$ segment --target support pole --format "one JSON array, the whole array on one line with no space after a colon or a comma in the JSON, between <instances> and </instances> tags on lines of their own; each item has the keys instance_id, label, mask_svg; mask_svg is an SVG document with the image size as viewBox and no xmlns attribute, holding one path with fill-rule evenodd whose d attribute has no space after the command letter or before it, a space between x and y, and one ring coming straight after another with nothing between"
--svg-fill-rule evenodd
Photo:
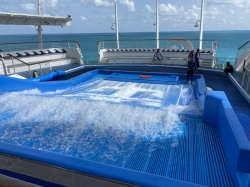
<instances>
[{"instance_id":1,"label":"support pole","mask_svg":"<svg viewBox=\"0 0 250 187\"><path fill-rule=\"evenodd\" d=\"M159 48L159 17L158 12L159 14L158 9L158 0L156 0L156 48Z\"/></svg>"},{"instance_id":2,"label":"support pole","mask_svg":"<svg viewBox=\"0 0 250 187\"><path fill-rule=\"evenodd\" d=\"M204 0L202 0L201 5L201 10L200 25L200 33L199 46L200 51L202 48L203 32L203 14L204 4Z\"/></svg>"},{"instance_id":3,"label":"support pole","mask_svg":"<svg viewBox=\"0 0 250 187\"><path fill-rule=\"evenodd\" d=\"M115 23L116 27L116 44L118 50L119 48L119 39L118 24L118 20L117 5L117 1L115 0L115 21L116 25Z\"/></svg>"},{"instance_id":4,"label":"support pole","mask_svg":"<svg viewBox=\"0 0 250 187\"><path fill-rule=\"evenodd\" d=\"M42 29L41 25L37 25L38 37L38 45L39 49L42 49ZM38 0L38 4L37 11L38 15L41 15L40 6L40 0Z\"/></svg>"}]
</instances>

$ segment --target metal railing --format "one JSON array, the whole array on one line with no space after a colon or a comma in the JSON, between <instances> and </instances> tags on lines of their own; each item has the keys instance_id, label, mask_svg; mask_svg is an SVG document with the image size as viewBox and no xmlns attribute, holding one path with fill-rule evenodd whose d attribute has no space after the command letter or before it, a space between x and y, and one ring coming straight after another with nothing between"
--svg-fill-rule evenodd
<instances>
[{"instance_id":1,"label":"metal railing","mask_svg":"<svg viewBox=\"0 0 250 187\"><path fill-rule=\"evenodd\" d=\"M27 42L25 43L4 43L0 44L0 49L5 52L18 51L29 50L33 50L40 49L40 43L36 42ZM42 44L42 48L80 48L80 46L78 42L76 41L44 41Z\"/></svg>"},{"instance_id":2,"label":"metal railing","mask_svg":"<svg viewBox=\"0 0 250 187\"><path fill-rule=\"evenodd\" d=\"M200 47L199 46L199 40L195 39L161 39L160 38L159 43L160 48L165 49L184 49L195 50ZM127 48L138 49L151 48L155 48L155 39L146 39L142 40L119 40L121 50L122 49L129 49ZM98 42L98 50L105 49L115 49L116 47L116 40L102 40ZM216 40L203 40L203 44L202 49L205 50L216 50L217 48L217 44Z\"/></svg>"},{"instance_id":3,"label":"metal railing","mask_svg":"<svg viewBox=\"0 0 250 187\"><path fill-rule=\"evenodd\" d=\"M215 68L219 68L224 69L225 67L226 62L230 62L231 65L232 63L232 66L235 62L236 58L221 57L216 57L216 61Z\"/></svg>"},{"instance_id":4,"label":"metal railing","mask_svg":"<svg viewBox=\"0 0 250 187\"><path fill-rule=\"evenodd\" d=\"M50 72L51 70L52 72L51 64L51 60L39 62L29 63L27 63L20 59L11 55L10 55L12 59L12 66L7 67L10 69L12 67L15 75L16 72L22 72L29 71L29 74L31 78L32 76L31 70L31 66L39 66L39 67L41 74L42 75L43 75L42 66L42 64L49 63Z\"/></svg>"},{"instance_id":5,"label":"metal railing","mask_svg":"<svg viewBox=\"0 0 250 187\"><path fill-rule=\"evenodd\" d=\"M247 41L247 42L242 45L242 46L238 48L238 50L237 54L236 59L245 52L248 51L250 51L250 41Z\"/></svg>"},{"instance_id":6,"label":"metal railing","mask_svg":"<svg viewBox=\"0 0 250 187\"><path fill-rule=\"evenodd\" d=\"M245 65L244 63L243 72L243 76L241 86L245 91L248 95L250 98L250 65L246 66Z\"/></svg>"}]
</instances>

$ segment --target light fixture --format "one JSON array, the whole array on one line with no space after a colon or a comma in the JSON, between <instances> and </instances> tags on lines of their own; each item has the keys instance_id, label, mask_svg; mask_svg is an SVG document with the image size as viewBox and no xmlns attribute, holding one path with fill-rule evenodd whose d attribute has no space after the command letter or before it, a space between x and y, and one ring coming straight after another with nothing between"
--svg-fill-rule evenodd
<instances>
[{"instance_id":1,"label":"light fixture","mask_svg":"<svg viewBox=\"0 0 250 187\"><path fill-rule=\"evenodd\" d=\"M111 27L112 30L116 29L115 28L114 24L116 23L113 23Z\"/></svg>"},{"instance_id":2,"label":"light fixture","mask_svg":"<svg viewBox=\"0 0 250 187\"><path fill-rule=\"evenodd\" d=\"M154 21L153 26L156 26L158 24L155 22Z\"/></svg>"},{"instance_id":3,"label":"light fixture","mask_svg":"<svg viewBox=\"0 0 250 187\"><path fill-rule=\"evenodd\" d=\"M199 22L201 21L199 20L198 19L194 26L195 27L199 27L198 21Z\"/></svg>"}]
</instances>

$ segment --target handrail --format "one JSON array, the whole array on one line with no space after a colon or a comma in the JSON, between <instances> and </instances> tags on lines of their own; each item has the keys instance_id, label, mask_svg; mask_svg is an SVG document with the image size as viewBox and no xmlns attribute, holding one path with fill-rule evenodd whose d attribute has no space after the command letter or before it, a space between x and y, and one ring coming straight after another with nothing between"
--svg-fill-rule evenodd
<instances>
[{"instance_id":1,"label":"handrail","mask_svg":"<svg viewBox=\"0 0 250 187\"><path fill-rule=\"evenodd\" d=\"M246 92L250 97L250 93L248 91L250 84L250 68L249 70L245 63L245 62L244 60L243 72L243 76L241 86ZM244 87L245 78L246 74L246 70L247 71L249 75L248 78L246 85L246 87Z\"/></svg>"},{"instance_id":2,"label":"handrail","mask_svg":"<svg viewBox=\"0 0 250 187\"><path fill-rule=\"evenodd\" d=\"M38 61L39 62L27 63L16 57L10 54L8 55L15 59L19 61L28 66L30 74L31 77L31 71L30 66L39 64L40 66L40 70L42 75L42 69L41 64L49 62L51 62L51 60L41 61L40 62ZM14 73L15 71L15 66L13 63ZM51 66L50 67L51 69Z\"/></svg>"},{"instance_id":3,"label":"handrail","mask_svg":"<svg viewBox=\"0 0 250 187\"><path fill-rule=\"evenodd\" d=\"M171 41L180 40L185 40L183 41L190 40L195 40L200 41L199 39L189 39L179 38L181 39L175 38L162 38L157 40L160 40L158 41L163 40L171 40L169 41L173 40ZM151 41L155 41L155 39L119 39L119 41L143 41L147 40ZM97 46L100 42L107 41L117 41L115 40L99 40ZM214 41L216 40L212 40L210 39L211 40L206 39L202 40L201 41Z\"/></svg>"},{"instance_id":4,"label":"handrail","mask_svg":"<svg viewBox=\"0 0 250 187\"><path fill-rule=\"evenodd\" d=\"M250 68L249 70L246 66L245 69L246 70L249 72L250 72Z\"/></svg>"},{"instance_id":5,"label":"handrail","mask_svg":"<svg viewBox=\"0 0 250 187\"><path fill-rule=\"evenodd\" d=\"M37 43L38 45L38 42L21 42L17 43L0 43L0 45L11 44L26 44L24 43L28 44L32 43L36 44ZM56 42L74 42L79 43L77 41L73 40L69 40L65 41L43 41L43 43Z\"/></svg>"},{"instance_id":6,"label":"handrail","mask_svg":"<svg viewBox=\"0 0 250 187\"><path fill-rule=\"evenodd\" d=\"M14 56L10 54L8 55L15 59L29 66L29 64L25 62Z\"/></svg>"},{"instance_id":7,"label":"handrail","mask_svg":"<svg viewBox=\"0 0 250 187\"><path fill-rule=\"evenodd\" d=\"M41 44L37 42L21 42L19 43L0 43L0 49L4 52L22 51L27 50L37 50L41 48L40 46ZM56 48L79 48L80 46L78 42L76 41L70 40L66 40L64 41L45 41L42 43L42 47L43 49Z\"/></svg>"},{"instance_id":8,"label":"handrail","mask_svg":"<svg viewBox=\"0 0 250 187\"><path fill-rule=\"evenodd\" d=\"M81 48L79 43L77 42L79 41L75 41L79 49L80 48Z\"/></svg>"},{"instance_id":9,"label":"handrail","mask_svg":"<svg viewBox=\"0 0 250 187\"><path fill-rule=\"evenodd\" d=\"M44 63L52 61L50 60L42 61L38 62L40 61L37 62L27 63L16 57L10 54L8 55L23 63L29 66L32 65Z\"/></svg>"},{"instance_id":10,"label":"handrail","mask_svg":"<svg viewBox=\"0 0 250 187\"><path fill-rule=\"evenodd\" d=\"M246 67L245 68L246 64L247 63L249 63L247 61L249 57L250 54L249 53L245 59L244 58L243 69L243 73L245 73Z\"/></svg>"},{"instance_id":11,"label":"handrail","mask_svg":"<svg viewBox=\"0 0 250 187\"><path fill-rule=\"evenodd\" d=\"M250 41L248 41L245 43L240 47L237 49L239 50L249 43Z\"/></svg>"},{"instance_id":12,"label":"handrail","mask_svg":"<svg viewBox=\"0 0 250 187\"><path fill-rule=\"evenodd\" d=\"M159 47L162 48L169 48L196 50L199 46L199 39L191 39L175 38L172 38L168 39L159 39ZM135 49L142 48L155 48L155 39L121 39L120 42L120 49L124 48L137 48ZM109 49L116 48L116 40L101 40L97 42L99 52L102 49ZM203 44L202 49L205 50L211 50L216 51L217 49L217 45L216 40L203 40Z\"/></svg>"}]
</instances>

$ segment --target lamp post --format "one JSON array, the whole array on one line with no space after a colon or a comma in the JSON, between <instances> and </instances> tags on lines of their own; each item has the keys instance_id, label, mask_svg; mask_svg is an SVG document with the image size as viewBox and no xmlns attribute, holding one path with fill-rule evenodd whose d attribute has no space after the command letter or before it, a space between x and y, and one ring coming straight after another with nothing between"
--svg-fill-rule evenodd
<instances>
[{"instance_id":1,"label":"lamp post","mask_svg":"<svg viewBox=\"0 0 250 187\"><path fill-rule=\"evenodd\" d=\"M37 26L38 36L38 44L40 50L42 47L42 29L41 25L39 25ZM37 1L38 3L37 11L38 15L41 15L40 8L40 0Z\"/></svg>"},{"instance_id":2,"label":"lamp post","mask_svg":"<svg viewBox=\"0 0 250 187\"><path fill-rule=\"evenodd\" d=\"M114 30L115 29L114 25L116 25L116 46L118 50L119 48L119 38L118 27L118 23L117 8L117 1L115 0L115 23L112 24L111 29Z\"/></svg>"},{"instance_id":3,"label":"lamp post","mask_svg":"<svg viewBox=\"0 0 250 187\"><path fill-rule=\"evenodd\" d=\"M158 0L156 0L156 24L155 22L156 28L156 48L159 48L159 17L158 12L159 14L158 9Z\"/></svg>"},{"instance_id":4,"label":"lamp post","mask_svg":"<svg viewBox=\"0 0 250 187\"><path fill-rule=\"evenodd\" d=\"M199 27L198 21L199 23L200 21L200 32L199 45L199 49L202 49L202 45L203 35L203 14L204 4L204 0L202 0L201 5L201 13L200 20L198 20L194 26L195 27Z\"/></svg>"},{"instance_id":5,"label":"lamp post","mask_svg":"<svg viewBox=\"0 0 250 187\"><path fill-rule=\"evenodd\" d=\"M201 3L201 15L200 20L197 20L194 26L195 27L199 27L200 25L200 33L199 45L199 49L202 49L202 45L203 35L203 14L204 4L204 0L202 0ZM198 22L200 22L200 24L199 26Z\"/></svg>"}]
</instances>

